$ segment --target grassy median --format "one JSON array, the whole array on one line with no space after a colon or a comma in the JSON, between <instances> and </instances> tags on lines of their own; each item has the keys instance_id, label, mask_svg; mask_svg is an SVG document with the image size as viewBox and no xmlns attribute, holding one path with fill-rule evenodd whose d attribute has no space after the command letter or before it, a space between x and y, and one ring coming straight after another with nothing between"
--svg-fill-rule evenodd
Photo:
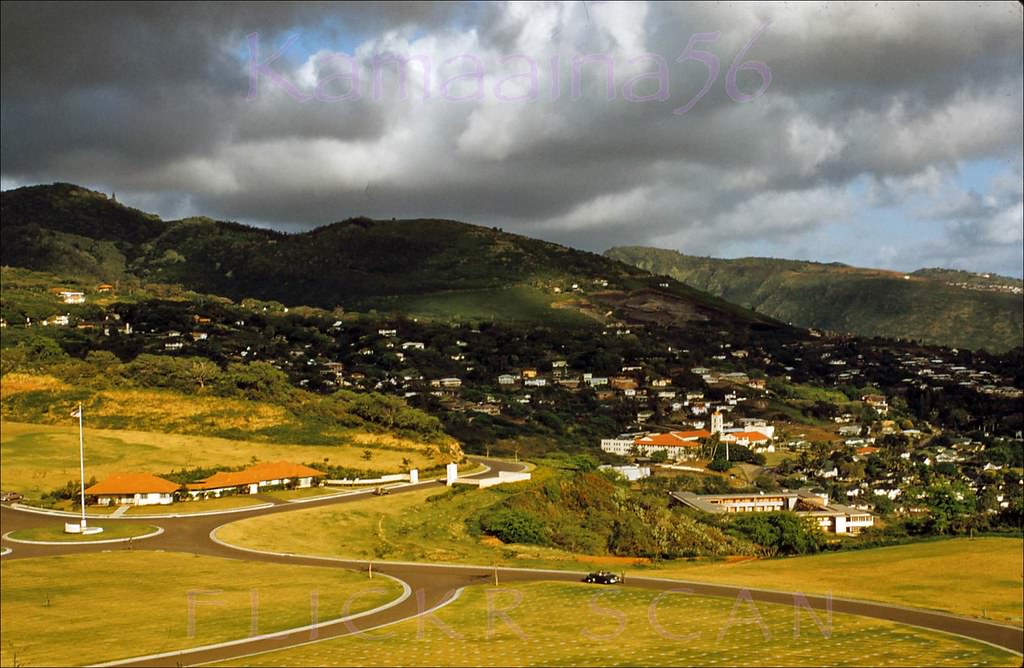
<instances>
[{"instance_id":1,"label":"grassy median","mask_svg":"<svg viewBox=\"0 0 1024 668\"><path fill-rule=\"evenodd\" d=\"M113 521L98 522L93 521L88 523L91 527L103 527L102 533L86 534L65 533L63 526L51 526L26 529L11 532L10 537L15 540L20 540L50 542L90 542L108 540L134 538L154 533L158 529L150 525Z\"/></svg>"},{"instance_id":2,"label":"grassy median","mask_svg":"<svg viewBox=\"0 0 1024 668\"><path fill-rule=\"evenodd\" d=\"M386 578L374 578L341 569L267 564L174 553L117 551L108 553L3 561L2 575L0 664L46 666L82 665L224 641L310 624L314 599L319 622L340 617L346 604L351 603L349 614L375 607L400 596L401 586Z\"/></svg>"}]
</instances>

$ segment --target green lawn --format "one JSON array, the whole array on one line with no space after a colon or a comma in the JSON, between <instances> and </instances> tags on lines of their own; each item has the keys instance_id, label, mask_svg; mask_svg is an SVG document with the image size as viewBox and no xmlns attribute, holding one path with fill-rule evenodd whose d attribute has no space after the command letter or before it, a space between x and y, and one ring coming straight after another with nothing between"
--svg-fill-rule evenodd
<instances>
[{"instance_id":1,"label":"green lawn","mask_svg":"<svg viewBox=\"0 0 1024 668\"><path fill-rule=\"evenodd\" d=\"M747 561L743 563L670 561L651 566L626 566L627 573L732 584L860 598L940 610L971 616L984 616L1019 625L1024 614L1021 601L1024 542L1007 537L929 541L910 545L832 553L797 558ZM509 545L471 535L462 519L504 497L499 488L467 491L439 501L426 502L427 497L444 492L438 489L363 500L340 507L326 507L240 520L218 530L218 537L228 542L259 549L345 557L572 569L591 569L603 563L620 571L624 564L613 559L581 561L575 555L560 550L527 545Z\"/></svg>"},{"instance_id":2,"label":"green lawn","mask_svg":"<svg viewBox=\"0 0 1024 668\"><path fill-rule=\"evenodd\" d=\"M258 634L311 624L311 593L316 592L319 622L338 617L347 602L351 601L350 614L378 606L401 595L401 586L385 578L375 578L371 583L362 575L340 569L255 563L186 554L120 551L107 553L5 561L0 576L0 599L2 603L0 665L62 666L87 664L247 637L255 624ZM190 597L193 602L193 623L189 622Z\"/></svg>"},{"instance_id":3,"label":"green lawn","mask_svg":"<svg viewBox=\"0 0 1024 668\"><path fill-rule=\"evenodd\" d=\"M84 535L65 533L62 526L32 528L12 532L10 537L17 540L73 542L89 542L142 536L154 532L157 528L149 525L114 521L90 521L87 526L98 526L104 529L102 533Z\"/></svg>"},{"instance_id":4,"label":"green lawn","mask_svg":"<svg viewBox=\"0 0 1024 668\"><path fill-rule=\"evenodd\" d=\"M293 445L232 440L223 438L140 431L86 428L85 434L86 478L93 476L99 479L116 472L134 472L167 473L173 470L201 466L246 466L255 458L264 462L284 460L297 463L320 462L327 458L332 465L366 468L367 462L361 457L365 448L373 448L373 459L370 464L374 469L403 471L402 458L409 458L422 469L437 465L435 459L426 449L377 448L368 441L342 445ZM45 493L79 477L78 426L58 426L21 423L4 420L0 441L0 456L4 464L0 472L0 488L21 492L30 500L37 500ZM395 445L386 435L372 437L381 441L380 445Z\"/></svg>"},{"instance_id":5,"label":"green lawn","mask_svg":"<svg viewBox=\"0 0 1024 668\"><path fill-rule=\"evenodd\" d=\"M434 613L431 619L409 620L389 628L218 664L230 666L295 666L318 665L347 666L579 666L642 665L758 666L763 665L828 666L1017 666L1021 658L989 645L888 622L834 613L829 624L828 615L782 606L615 587L603 588L580 584L531 583L494 587L481 585L465 589L459 599Z\"/></svg>"},{"instance_id":6,"label":"green lawn","mask_svg":"<svg viewBox=\"0 0 1024 668\"><path fill-rule=\"evenodd\" d=\"M937 540L897 546L770 560L756 560L734 563L669 562L656 566L631 569L634 574L712 582L808 593L831 593L836 596L883 601L913 607L934 609L1021 625L1024 611L1021 594L1024 589L1024 541L1013 538L984 537Z\"/></svg>"}]
</instances>

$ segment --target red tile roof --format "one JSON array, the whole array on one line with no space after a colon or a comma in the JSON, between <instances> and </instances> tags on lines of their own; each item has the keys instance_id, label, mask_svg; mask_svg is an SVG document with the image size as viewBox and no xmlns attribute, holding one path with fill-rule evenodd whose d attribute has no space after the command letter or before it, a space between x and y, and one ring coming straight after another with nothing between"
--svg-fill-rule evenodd
<instances>
[{"instance_id":1,"label":"red tile roof","mask_svg":"<svg viewBox=\"0 0 1024 668\"><path fill-rule=\"evenodd\" d=\"M324 477L324 473L315 469L302 465L282 461L280 462L258 464L239 472L218 472L197 483L186 485L191 490L201 490L243 486L271 480L291 479L307 477Z\"/></svg>"},{"instance_id":2,"label":"red tile roof","mask_svg":"<svg viewBox=\"0 0 1024 668\"><path fill-rule=\"evenodd\" d=\"M694 431L677 431L666 433L654 434L634 440L636 445L651 445L671 447L697 447L696 440L710 437L711 433L704 430L696 430Z\"/></svg>"},{"instance_id":3,"label":"red tile roof","mask_svg":"<svg viewBox=\"0 0 1024 668\"><path fill-rule=\"evenodd\" d=\"M166 494L172 493L180 488L180 484L164 479L148 473L131 473L129 474L115 474L86 489L85 494L90 496L125 495L156 493Z\"/></svg>"}]
</instances>

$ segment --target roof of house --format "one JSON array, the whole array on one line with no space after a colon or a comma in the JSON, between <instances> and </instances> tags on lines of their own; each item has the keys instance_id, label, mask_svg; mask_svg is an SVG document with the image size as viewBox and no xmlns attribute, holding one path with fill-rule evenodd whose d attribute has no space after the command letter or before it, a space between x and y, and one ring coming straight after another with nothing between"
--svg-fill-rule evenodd
<instances>
[{"instance_id":1,"label":"roof of house","mask_svg":"<svg viewBox=\"0 0 1024 668\"><path fill-rule=\"evenodd\" d=\"M172 493L180 488L180 484L170 481L148 473L127 473L125 474L114 474L100 482L85 489L85 495L97 496L127 494L162 493Z\"/></svg>"},{"instance_id":2,"label":"roof of house","mask_svg":"<svg viewBox=\"0 0 1024 668\"><path fill-rule=\"evenodd\" d=\"M711 437L711 433L704 430L696 430L692 431L675 431L666 433L652 434L644 437L638 438L634 441L636 445L653 445L671 447L692 447L696 446L695 440Z\"/></svg>"},{"instance_id":3,"label":"roof of house","mask_svg":"<svg viewBox=\"0 0 1024 668\"><path fill-rule=\"evenodd\" d=\"M271 480L275 480L325 476L324 472L302 465L282 461L278 462L257 464L241 471L233 472L218 472L198 482L187 485L187 489L194 490L216 489L242 486Z\"/></svg>"},{"instance_id":4,"label":"roof of house","mask_svg":"<svg viewBox=\"0 0 1024 668\"><path fill-rule=\"evenodd\" d=\"M770 440L767 436L759 432L753 431L742 431L740 432L728 432L721 437L724 439L728 436L734 437L737 440L741 440L745 439L750 442L757 442Z\"/></svg>"}]
</instances>

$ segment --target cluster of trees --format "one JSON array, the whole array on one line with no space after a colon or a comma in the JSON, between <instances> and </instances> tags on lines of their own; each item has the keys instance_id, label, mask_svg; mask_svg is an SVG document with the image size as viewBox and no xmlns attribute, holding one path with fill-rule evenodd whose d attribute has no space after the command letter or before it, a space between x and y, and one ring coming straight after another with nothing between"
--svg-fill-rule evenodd
<instances>
[{"instance_id":1,"label":"cluster of trees","mask_svg":"<svg viewBox=\"0 0 1024 668\"><path fill-rule=\"evenodd\" d=\"M580 460L581 470L523 486L501 502L482 511L474 519L476 529L510 543L523 543L557 547L571 552L665 559L703 555L754 554L758 548L741 536L728 534L720 528L697 520L668 505L667 495L656 489L631 490L618 475L590 470L587 461Z\"/></svg>"}]
</instances>

